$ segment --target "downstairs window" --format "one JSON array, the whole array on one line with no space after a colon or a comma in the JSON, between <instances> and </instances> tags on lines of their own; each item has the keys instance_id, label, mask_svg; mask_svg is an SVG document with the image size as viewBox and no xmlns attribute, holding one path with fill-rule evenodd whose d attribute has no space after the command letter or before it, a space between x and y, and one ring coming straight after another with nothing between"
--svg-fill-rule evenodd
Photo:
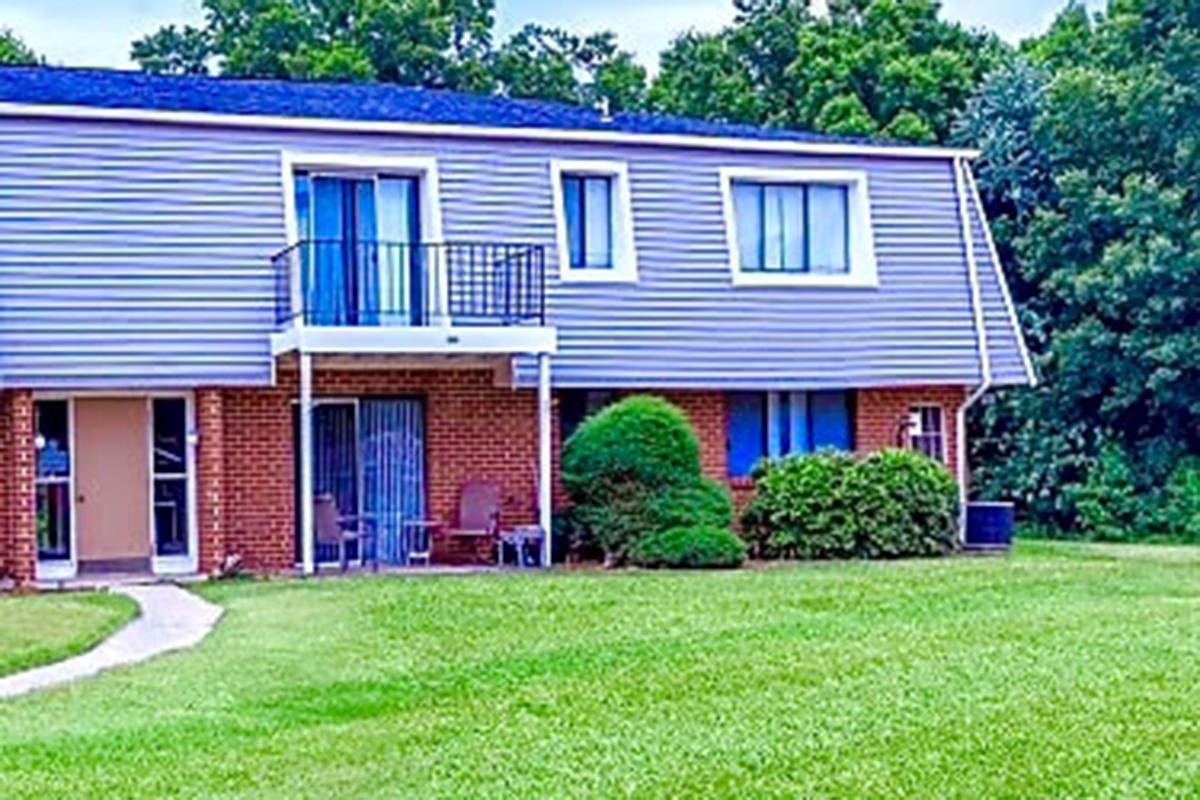
<instances>
[{"instance_id":1,"label":"downstairs window","mask_svg":"<svg viewBox=\"0 0 1200 800\"><path fill-rule=\"evenodd\" d=\"M852 396L849 391L773 392L735 392L727 394L727 470L730 477L747 477L760 459L812 452L821 448L852 449Z\"/></svg>"}]
</instances>

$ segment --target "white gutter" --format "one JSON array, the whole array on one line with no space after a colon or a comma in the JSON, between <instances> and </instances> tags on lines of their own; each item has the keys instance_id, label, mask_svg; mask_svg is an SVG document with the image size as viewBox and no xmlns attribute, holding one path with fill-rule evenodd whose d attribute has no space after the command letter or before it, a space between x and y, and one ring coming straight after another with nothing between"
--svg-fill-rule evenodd
<instances>
[{"instance_id":1,"label":"white gutter","mask_svg":"<svg viewBox=\"0 0 1200 800\"><path fill-rule=\"evenodd\" d=\"M956 438L957 450L956 469L960 495L960 536L966 538L966 506L968 498L969 469L967 448L966 419L967 413L991 387L993 377L992 373L986 325L982 304L977 261L967 199L966 187L968 166L962 157L954 158L955 186L959 209L960 227L966 259L971 301L980 365L980 382L969 394L958 410L956 421ZM978 213L982 214L982 208L978 208Z\"/></svg>"},{"instance_id":2,"label":"white gutter","mask_svg":"<svg viewBox=\"0 0 1200 800\"><path fill-rule=\"evenodd\" d=\"M95 107L72 105L0 102L0 117L32 117L249 128L263 128L421 136L437 136L482 139L511 139L561 143L574 142L623 144L770 153L842 156L868 156L905 158L972 159L980 155L978 150L932 146L905 146L775 139L761 139L691 134L635 133L614 130L512 127L465 124L356 120L314 117L294 117L274 115Z\"/></svg>"}]
</instances>

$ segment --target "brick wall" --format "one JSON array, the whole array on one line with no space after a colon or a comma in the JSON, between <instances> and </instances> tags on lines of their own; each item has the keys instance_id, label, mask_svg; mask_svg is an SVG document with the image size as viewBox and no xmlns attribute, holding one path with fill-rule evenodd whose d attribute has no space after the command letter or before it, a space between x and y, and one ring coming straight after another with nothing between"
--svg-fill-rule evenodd
<instances>
[{"instance_id":1,"label":"brick wall","mask_svg":"<svg viewBox=\"0 0 1200 800\"><path fill-rule=\"evenodd\" d=\"M425 407L428 517L454 524L461 485L468 480L491 480L501 484L503 523L522 524L536 522L537 420L536 391L496 387L492 370L317 370L314 376L314 397L420 397ZM294 564L294 468L292 407L297 395L297 375L294 370L280 370L277 389L223 390L222 399L224 468L223 473L223 553L240 555L247 568L262 570L286 569ZM434 557L446 561L486 558L487 553L458 550L468 542L439 540ZM216 542L206 545L216 552Z\"/></svg>"},{"instance_id":2,"label":"brick wall","mask_svg":"<svg viewBox=\"0 0 1200 800\"><path fill-rule=\"evenodd\" d=\"M0 391L0 574L20 584L28 584L34 580L36 567L36 546L34 464L34 428L32 394L23 390Z\"/></svg>"},{"instance_id":3,"label":"brick wall","mask_svg":"<svg viewBox=\"0 0 1200 800\"><path fill-rule=\"evenodd\" d=\"M942 409L947 468L956 476L957 458L957 411L966 398L966 387L950 385L866 389L856 392L855 437L856 450L862 453L898 445L897 435L911 408L916 405L939 405Z\"/></svg>"}]
</instances>

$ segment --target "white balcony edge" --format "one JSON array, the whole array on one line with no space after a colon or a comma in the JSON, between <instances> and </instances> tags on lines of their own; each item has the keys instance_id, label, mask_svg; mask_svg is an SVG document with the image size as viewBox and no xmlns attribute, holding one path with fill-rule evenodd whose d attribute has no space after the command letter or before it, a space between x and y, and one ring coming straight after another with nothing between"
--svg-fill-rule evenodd
<instances>
[{"instance_id":1,"label":"white balcony edge","mask_svg":"<svg viewBox=\"0 0 1200 800\"><path fill-rule=\"evenodd\" d=\"M554 354L557 350L557 328L550 326L365 326L359 327L294 325L270 336L272 356L293 352L317 354L368 355L389 354L450 355L511 354Z\"/></svg>"}]
</instances>

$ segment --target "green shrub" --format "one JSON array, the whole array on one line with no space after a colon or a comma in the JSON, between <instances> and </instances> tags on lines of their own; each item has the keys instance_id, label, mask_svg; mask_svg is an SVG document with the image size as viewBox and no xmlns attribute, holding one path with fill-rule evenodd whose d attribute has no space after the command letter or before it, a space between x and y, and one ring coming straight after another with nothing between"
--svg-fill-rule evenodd
<instances>
[{"instance_id":1,"label":"green shrub","mask_svg":"<svg viewBox=\"0 0 1200 800\"><path fill-rule=\"evenodd\" d=\"M755 473L755 494L742 515L743 533L760 556L770 558L886 558L941 555L952 551L957 546L959 503L956 483L943 466L922 455L911 451L887 450L859 459L833 450L762 463Z\"/></svg>"},{"instance_id":2,"label":"green shrub","mask_svg":"<svg viewBox=\"0 0 1200 800\"><path fill-rule=\"evenodd\" d=\"M631 548L630 560L637 565L646 567L687 568L733 568L743 564L746 557L746 545L729 530L705 525L689 527L679 527L647 534L639 538Z\"/></svg>"},{"instance_id":3,"label":"green shrub","mask_svg":"<svg viewBox=\"0 0 1200 800\"><path fill-rule=\"evenodd\" d=\"M1065 485L1064 490L1075 511L1076 534L1081 538L1098 541L1125 541L1138 537L1144 524L1154 525L1147 517L1150 506L1140 492L1133 467L1124 449L1115 443L1110 442L1103 445L1088 469L1084 481Z\"/></svg>"},{"instance_id":4,"label":"green shrub","mask_svg":"<svg viewBox=\"0 0 1200 800\"><path fill-rule=\"evenodd\" d=\"M733 507L727 488L722 484L711 479L700 477L691 485L674 487L647 497L645 505L647 529L661 531L673 528L702 526L729 529L733 520Z\"/></svg>"},{"instance_id":5,"label":"green shrub","mask_svg":"<svg viewBox=\"0 0 1200 800\"><path fill-rule=\"evenodd\" d=\"M1200 459L1190 458L1181 462L1171 474L1162 493L1162 507L1161 516L1164 529L1173 539L1193 543L1200 543Z\"/></svg>"},{"instance_id":6,"label":"green shrub","mask_svg":"<svg viewBox=\"0 0 1200 800\"><path fill-rule=\"evenodd\" d=\"M858 557L879 558L944 555L953 551L959 542L959 498L957 483L942 465L919 453L903 450L884 450L870 455L858 462L848 474L842 497L848 509L847 521Z\"/></svg>"},{"instance_id":7,"label":"green shrub","mask_svg":"<svg viewBox=\"0 0 1200 800\"><path fill-rule=\"evenodd\" d=\"M686 417L678 408L658 397L634 396L617 402L583 421L565 444L562 460L562 482L576 503L627 492L630 486L649 491L692 484L700 473L699 445Z\"/></svg>"},{"instance_id":8,"label":"green shrub","mask_svg":"<svg viewBox=\"0 0 1200 800\"><path fill-rule=\"evenodd\" d=\"M638 396L625 399L586 419L566 442L562 461L562 481L573 503L572 515L583 535L576 543L581 549L598 546L609 563L620 563L628 559L631 545L643 535L683 526L711 526L728 528L732 518L732 506L725 488L701 477L698 442L684 413L660 398Z\"/></svg>"},{"instance_id":9,"label":"green shrub","mask_svg":"<svg viewBox=\"0 0 1200 800\"><path fill-rule=\"evenodd\" d=\"M824 450L812 455L787 457L781 460L760 462L754 473L755 492L742 516L743 534L750 542L755 555L764 558L834 558L854 556L854 544L846 524L846 508L840 497L847 473L855 467L850 455L830 450Z\"/></svg>"}]
</instances>

